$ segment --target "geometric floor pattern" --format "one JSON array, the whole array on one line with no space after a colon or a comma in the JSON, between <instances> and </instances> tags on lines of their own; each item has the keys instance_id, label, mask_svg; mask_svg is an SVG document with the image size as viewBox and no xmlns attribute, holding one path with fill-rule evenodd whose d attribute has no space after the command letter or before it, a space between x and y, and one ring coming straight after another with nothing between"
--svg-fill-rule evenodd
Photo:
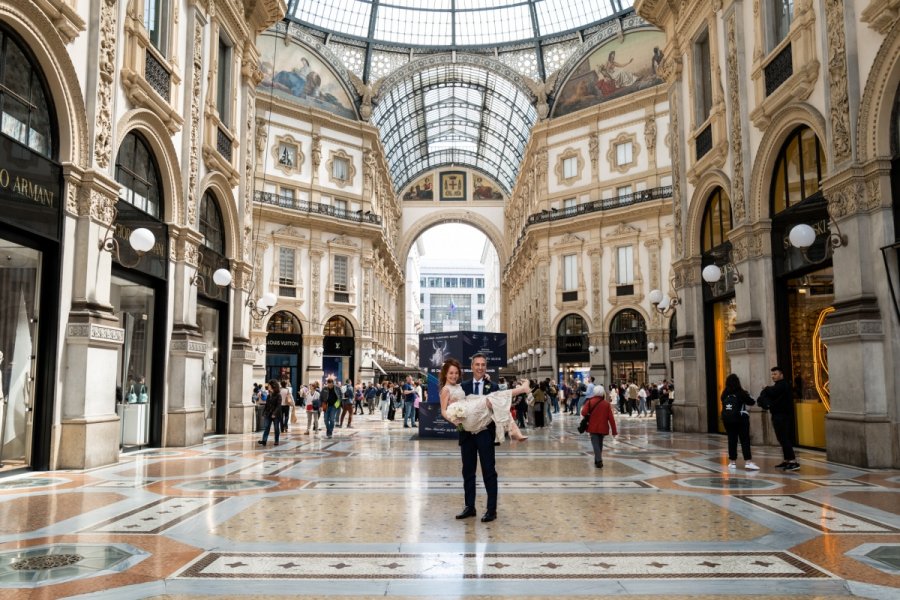
<instances>
[{"instance_id":1,"label":"geometric floor pattern","mask_svg":"<svg viewBox=\"0 0 900 600\"><path fill-rule=\"evenodd\" d=\"M498 446L499 518L492 523L452 518L463 507L457 442L418 439L399 422L383 422L378 415L357 415L352 429L337 429L332 440L295 429L283 436L279 446L260 447L255 434L212 436L196 447L155 449L123 455L119 464L87 471L31 472L0 476L0 599L88 598L167 599L301 597L330 598L560 598L795 598L900 598L900 471L862 469L827 462L823 453L799 450L800 471L786 473L774 467L782 460L777 448L752 448L760 471L728 470L723 436L656 432L655 420L618 417L620 437L606 442L603 469L595 469L589 439L576 433L579 418L560 415L546 428L528 430L528 441ZM476 510L483 513L485 497L480 486Z\"/></svg>"}]
</instances>

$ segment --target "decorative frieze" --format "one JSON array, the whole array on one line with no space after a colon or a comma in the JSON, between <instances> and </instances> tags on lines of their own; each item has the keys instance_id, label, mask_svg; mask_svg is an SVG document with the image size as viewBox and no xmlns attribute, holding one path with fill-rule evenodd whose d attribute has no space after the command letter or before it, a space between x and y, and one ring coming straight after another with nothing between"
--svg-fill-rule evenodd
<instances>
[{"instance_id":1,"label":"decorative frieze","mask_svg":"<svg viewBox=\"0 0 900 600\"><path fill-rule=\"evenodd\" d=\"M187 202L181 217L182 223L188 226L193 226L196 210L196 198L198 182L200 147L201 107L200 103L201 93L202 66L203 62L202 49L203 28L199 19L195 19L194 23L192 57L190 122L189 126L190 134L189 165L187 197Z\"/></svg>"},{"instance_id":2,"label":"decorative frieze","mask_svg":"<svg viewBox=\"0 0 900 600\"><path fill-rule=\"evenodd\" d=\"M726 75L727 79L730 108L730 141L733 171L732 176L731 203L732 212L735 224L743 223L746 217L744 190L744 176L741 101L740 97L742 92L746 87L740 79L736 35L736 17L733 13L728 20L726 36L727 42Z\"/></svg>"},{"instance_id":3,"label":"decorative frieze","mask_svg":"<svg viewBox=\"0 0 900 600\"><path fill-rule=\"evenodd\" d=\"M842 338L851 338L868 337L881 338L883 335L883 322L879 320L877 321L848 321L831 324L826 323L821 329L821 337L823 341L832 342Z\"/></svg>"},{"instance_id":4,"label":"decorative frieze","mask_svg":"<svg viewBox=\"0 0 900 600\"><path fill-rule=\"evenodd\" d=\"M832 219L837 220L849 215L856 213L864 200L865 190L863 183L857 179L853 179L840 187L826 192L826 196L828 205L828 212Z\"/></svg>"},{"instance_id":5,"label":"decorative frieze","mask_svg":"<svg viewBox=\"0 0 900 600\"><path fill-rule=\"evenodd\" d=\"M97 95L94 136L94 159L97 166L101 169L107 169L110 164L112 152L112 137L113 83L116 66L117 30L117 21L118 3L114 0L103 0L100 4L100 24L99 31L100 37L99 64L99 76L97 86Z\"/></svg>"},{"instance_id":6,"label":"decorative frieze","mask_svg":"<svg viewBox=\"0 0 900 600\"><path fill-rule=\"evenodd\" d=\"M173 339L170 348L173 353L184 353L188 355L202 356L206 355L208 346L205 342L188 339Z\"/></svg>"},{"instance_id":7,"label":"decorative frieze","mask_svg":"<svg viewBox=\"0 0 900 600\"><path fill-rule=\"evenodd\" d=\"M120 345L124 343L124 329L121 328L91 323L72 323L67 326L66 335L68 339L86 339L90 341L108 342L113 344Z\"/></svg>"},{"instance_id":8,"label":"decorative frieze","mask_svg":"<svg viewBox=\"0 0 900 600\"><path fill-rule=\"evenodd\" d=\"M835 163L839 164L852 158L849 102L847 82L847 63L844 18L844 0L825 0L825 29L828 45L828 67L829 75L828 82L830 98L831 140Z\"/></svg>"}]
</instances>

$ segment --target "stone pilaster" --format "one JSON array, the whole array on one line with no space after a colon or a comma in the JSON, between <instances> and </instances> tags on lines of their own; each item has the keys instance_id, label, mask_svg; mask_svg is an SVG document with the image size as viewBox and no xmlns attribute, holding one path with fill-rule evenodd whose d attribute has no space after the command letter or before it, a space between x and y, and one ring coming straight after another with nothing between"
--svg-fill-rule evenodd
<instances>
[{"instance_id":1,"label":"stone pilaster","mask_svg":"<svg viewBox=\"0 0 900 600\"><path fill-rule=\"evenodd\" d=\"M250 339L250 315L246 303L249 297L249 282L253 271L249 263L235 262L232 267L233 291L231 306L232 314L232 341L230 357L227 428L229 433L242 433L252 431L254 409L251 402L251 394L254 381L254 364L263 353L258 353ZM260 346L266 342L263 336L260 340Z\"/></svg>"}]
</instances>

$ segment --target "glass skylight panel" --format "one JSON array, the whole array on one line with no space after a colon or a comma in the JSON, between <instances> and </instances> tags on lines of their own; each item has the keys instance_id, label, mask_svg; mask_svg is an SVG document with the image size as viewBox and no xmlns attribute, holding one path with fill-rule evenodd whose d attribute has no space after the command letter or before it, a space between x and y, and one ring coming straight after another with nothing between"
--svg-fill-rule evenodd
<instances>
[{"instance_id":1,"label":"glass skylight panel","mask_svg":"<svg viewBox=\"0 0 900 600\"><path fill-rule=\"evenodd\" d=\"M531 0L457 0L455 1L457 11L487 9L492 9L510 6L523 4L527 5Z\"/></svg>"},{"instance_id":2,"label":"glass skylight panel","mask_svg":"<svg viewBox=\"0 0 900 600\"><path fill-rule=\"evenodd\" d=\"M497 44L515 41L534 37L533 24L529 8L527 3L505 8L500 8L490 11L456 11L456 44L460 46Z\"/></svg>"},{"instance_id":3,"label":"glass skylight panel","mask_svg":"<svg viewBox=\"0 0 900 600\"><path fill-rule=\"evenodd\" d=\"M360 37L367 37L369 27L371 4L370 0L343 0L339 2L332 0L306 0L295 3L294 18L301 20L322 28Z\"/></svg>"},{"instance_id":4,"label":"glass skylight panel","mask_svg":"<svg viewBox=\"0 0 900 600\"><path fill-rule=\"evenodd\" d=\"M594 1L582 0L537 0L535 3L540 35L544 36L584 26L606 18L619 11L613 9L613 4L624 9L630 8L633 3L632 0L598 0Z\"/></svg>"},{"instance_id":5,"label":"glass skylight panel","mask_svg":"<svg viewBox=\"0 0 900 600\"><path fill-rule=\"evenodd\" d=\"M404 8L419 9L452 10L452 0L382 0L378 3L382 6L395 6Z\"/></svg>"},{"instance_id":6,"label":"glass skylight panel","mask_svg":"<svg viewBox=\"0 0 900 600\"><path fill-rule=\"evenodd\" d=\"M426 11L381 5L377 10L374 37L379 40L393 43L415 45L442 46L452 44L452 13L443 11Z\"/></svg>"}]
</instances>

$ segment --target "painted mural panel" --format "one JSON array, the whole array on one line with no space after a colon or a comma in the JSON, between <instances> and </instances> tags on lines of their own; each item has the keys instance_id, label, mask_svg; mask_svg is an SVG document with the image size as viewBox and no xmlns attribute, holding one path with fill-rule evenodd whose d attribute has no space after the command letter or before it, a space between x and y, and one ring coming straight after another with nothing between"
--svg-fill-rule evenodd
<instances>
[{"instance_id":1,"label":"painted mural panel","mask_svg":"<svg viewBox=\"0 0 900 600\"><path fill-rule=\"evenodd\" d=\"M487 178L479 175L474 175L473 180L473 198L476 200L502 200L503 196L497 185Z\"/></svg>"},{"instance_id":2,"label":"painted mural panel","mask_svg":"<svg viewBox=\"0 0 900 600\"><path fill-rule=\"evenodd\" d=\"M415 182L403 196L403 200L433 200L433 182L434 176L430 174Z\"/></svg>"},{"instance_id":3,"label":"painted mural panel","mask_svg":"<svg viewBox=\"0 0 900 600\"><path fill-rule=\"evenodd\" d=\"M663 79L659 74L662 58L662 48L665 43L665 34L658 31L640 31L626 35L622 41L617 38L602 45L577 66L557 96L555 103L553 116L560 116L663 83Z\"/></svg>"},{"instance_id":4,"label":"painted mural panel","mask_svg":"<svg viewBox=\"0 0 900 600\"><path fill-rule=\"evenodd\" d=\"M264 76L259 88L273 91L275 95L316 107L350 119L357 119L356 113L349 96L333 72L313 52L295 43L285 44L283 39L269 35L259 37L260 68Z\"/></svg>"}]
</instances>

